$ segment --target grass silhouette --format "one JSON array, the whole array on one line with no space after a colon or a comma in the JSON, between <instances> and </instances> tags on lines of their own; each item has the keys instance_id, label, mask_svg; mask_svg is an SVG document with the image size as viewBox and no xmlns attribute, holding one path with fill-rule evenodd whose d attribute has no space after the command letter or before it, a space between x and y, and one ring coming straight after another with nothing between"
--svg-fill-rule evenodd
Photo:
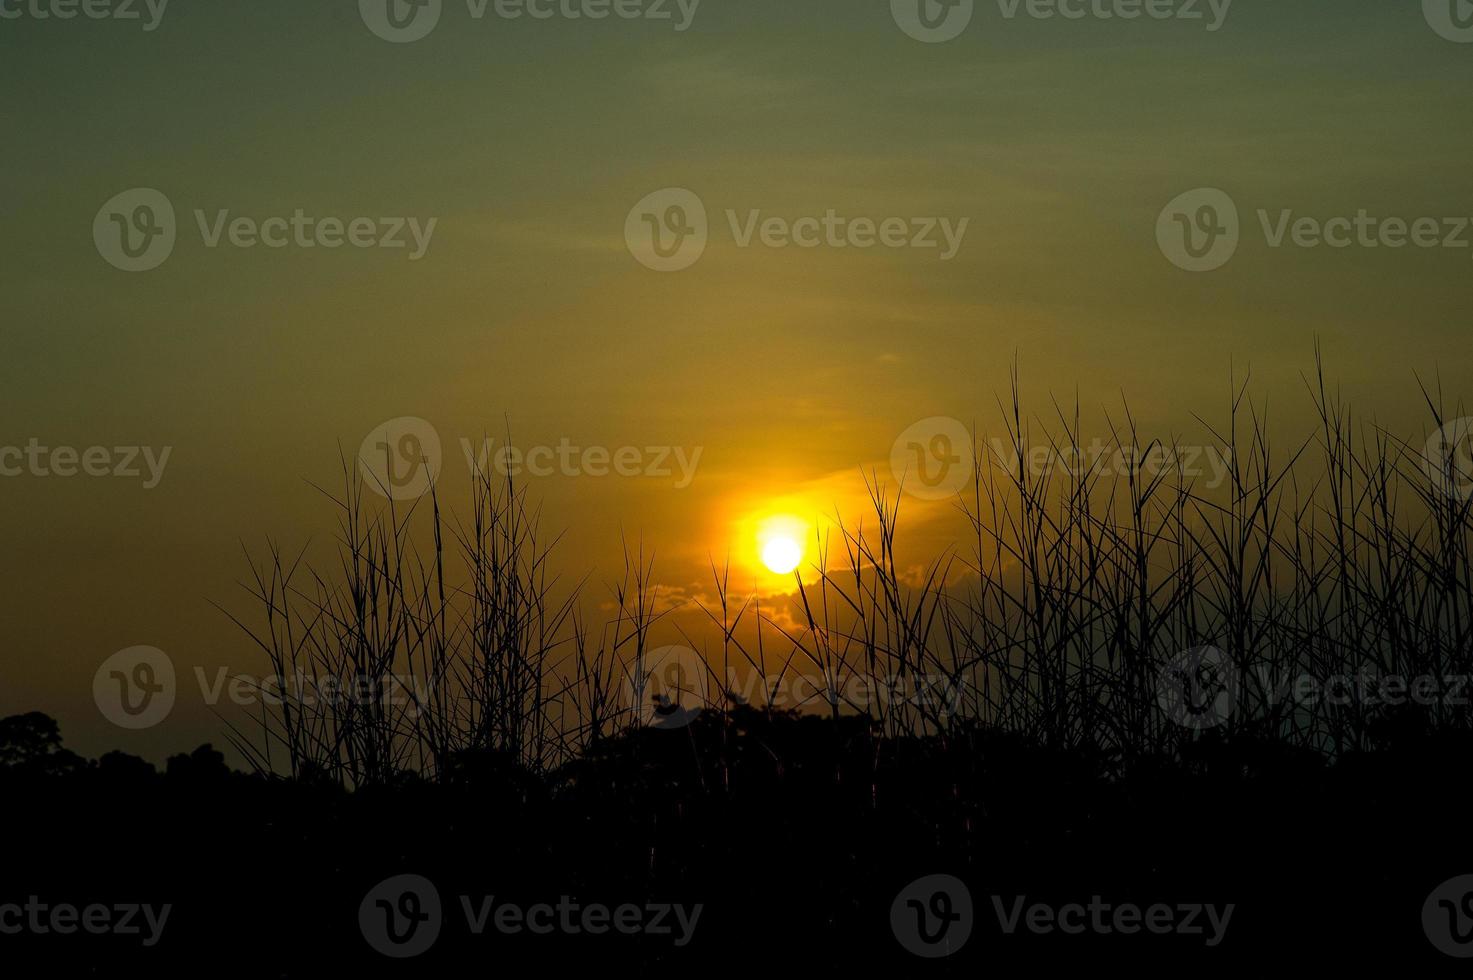
<instances>
[{"instance_id":1,"label":"grass silhouette","mask_svg":"<svg viewBox=\"0 0 1473 980\"><path fill-rule=\"evenodd\" d=\"M171 759L165 772L118 752L90 762L65 750L54 721L36 714L0 720L0 780L10 840L13 887L136 893L178 903L172 940L147 951L96 936L67 951L79 962L225 963L241 975L311 976L328 967L378 975L388 963L367 946L354 913L368 891L394 874L433 880L446 907L444 934L408 973L474 966L583 968L621 975L674 969L729 976L773 967L955 976L1011 966L1127 964L1259 968L1271 949L1291 949L1325 964L1450 966L1424 937L1416 912L1438 884L1473 867L1454 821L1466 811L1470 715L1455 683L1470 672L1469 468L1458 438L1460 422L1424 387L1428 432L1406 441L1355 421L1317 373L1306 381L1319 427L1281 450L1241 381L1214 436L1229 466L1223 486L1201 487L1184 471L1177 441L1147 442L1128 412L1111 436L1119 466L1032 466L1031 458L1085 459L1077 409L1045 425L1026 416L1016 395L1002 408L1006 441L977 454L974 481L957 499L972 538L917 572L896 557L903 491L871 481L873 513L820 541L818 562L795 577L789 616L729 589L730 568L711 566L713 599L692 604L708 635L672 618L647 553L633 546L598 626L584 612L584 584L558 581L540 515L512 481L476 474L468 511L454 517L434 491L408 507L378 498L345 460L334 566L321 570L273 545L250 565L254 614L231 613L280 676L307 679L295 693L231 723L230 738L255 771L231 772L210 746ZM654 936L473 935L457 908L490 894L516 902L702 903L705 912L688 946ZM1119 904L1231 903L1238 910L1225 938L1006 932L1004 911L1019 902L1084 903L1101 896ZM976 937L946 960L921 961L897 944L887 912L908 883L943 872L969 886ZM679 685L656 685L669 632L703 651ZM107 835L93 833L92 814L128 801ZM158 840L141 862L114 842ZM785 696L794 675L810 680L800 704ZM58 872L51 856L64 849L78 870ZM1376 680L1337 692L1334 677ZM1415 678L1437 679L1425 696L1412 696Z\"/></svg>"},{"instance_id":2,"label":"grass silhouette","mask_svg":"<svg viewBox=\"0 0 1473 980\"><path fill-rule=\"evenodd\" d=\"M972 535L915 576L895 558L902 490L871 482L872 515L817 543L818 562L795 577L792 616L764 613L760 598L731 595L728 568L711 567L714 602L695 602L711 633L678 638L704 650L679 707L651 686L665 618L651 557L633 550L610 594L614 613L596 630L582 612L581 584L559 593L537 513L511 479L475 473L467 516L448 516L436 491L408 507L376 500L354 467L344 463L336 569L323 574L273 548L251 568L255 616L233 616L265 654L276 677L306 677L306 688L361 692L357 698L291 698L232 738L257 767L354 787L394 782L405 773L438 780L468 755L495 756L535 774L548 774L652 719L647 702L665 697L665 711L792 708L777 689L801 674L814 692L805 706L835 721L855 717L878 757L889 740L985 729L1102 759L1115 775L1147 760L1182 759L1205 739L1269 744L1331 756L1377 749L1416 732L1465 730L1473 604L1469 543L1472 471L1457 440L1398 440L1375 426L1358 426L1320 372L1305 381L1320 423L1303 441L1278 450L1244 380L1234 386L1224 425L1210 428L1226 485L1206 488L1186 472L1181 441L1147 438L1127 409L1104 455L1086 448L1077 418L1056 407L1053 427L1027 418L1017 397L1002 408L1006 451L982 445L971 485L957 498ZM1430 433L1459 425L1424 387ZM1031 465L1040 458L1079 465Z\"/></svg>"}]
</instances>

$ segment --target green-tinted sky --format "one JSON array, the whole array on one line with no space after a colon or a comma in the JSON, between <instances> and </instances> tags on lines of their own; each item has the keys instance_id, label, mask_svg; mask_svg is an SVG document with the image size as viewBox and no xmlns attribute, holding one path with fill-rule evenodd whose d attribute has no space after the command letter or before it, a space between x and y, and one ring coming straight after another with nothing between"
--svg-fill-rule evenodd
<instances>
[{"instance_id":1,"label":"green-tinted sky","mask_svg":"<svg viewBox=\"0 0 1473 980\"><path fill-rule=\"evenodd\" d=\"M1253 367L1263 395L1290 421L1307 408L1299 379L1320 337L1334 374L1364 413L1414 432L1414 370L1467 391L1473 249L1268 248L1255 212L1412 218L1473 216L1473 142L1467 117L1473 47L1439 37L1418 0L1236 0L1218 31L1196 21L1007 18L988 0L957 39L932 45L906 36L885 0L703 0L685 32L666 21L472 18L463 0L446 0L438 27L417 43L392 44L369 31L354 0L173 1L153 32L132 21L36 20L27 1L0 0L0 70L0 444L173 446L164 479L3 477L3 713L39 707L59 717L78 748L181 749L219 730L202 706L182 701L168 727L133 735L105 726L91 702L92 670L111 652L140 643L165 648L179 665L252 665L243 641L207 600L230 601L243 567L237 542L275 535L288 545L331 534L332 514L304 481L332 482L340 444L350 456L374 426L402 415L427 419L443 439L448 493L464 488L459 439L511 428L519 445L701 447L696 480L553 477L532 481L571 573L613 576L623 532L659 544L663 580L685 590L753 513L852 503L862 466L887 468L893 441L912 422L940 415L987 427L1016 353L1030 393L1078 393L1088 409L1126 394L1147 424L1182 432L1223 406L1230 364ZM310 215L437 218L429 252L416 262L403 250L204 247L192 212L288 217L299 207ZM970 219L955 259L916 249L737 248L726 210L777 215ZM93 242L93 216L115 194L141 186L163 191L178 212L178 245L160 268L128 274L105 263ZM1242 244L1215 272L1185 273L1157 248L1157 217L1174 196L1204 186L1227 191L1242 214ZM674 186L696 193L711 217L706 254L680 273L650 272L625 248L625 217L645 195ZM944 519L945 506L915 502L915 524Z\"/></svg>"}]
</instances>

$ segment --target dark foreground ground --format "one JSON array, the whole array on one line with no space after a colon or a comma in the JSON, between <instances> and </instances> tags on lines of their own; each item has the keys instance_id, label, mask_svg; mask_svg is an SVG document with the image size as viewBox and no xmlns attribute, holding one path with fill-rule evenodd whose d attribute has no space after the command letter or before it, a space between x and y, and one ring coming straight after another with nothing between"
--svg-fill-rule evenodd
<instances>
[{"instance_id":1,"label":"dark foreground ground","mask_svg":"<svg viewBox=\"0 0 1473 980\"><path fill-rule=\"evenodd\" d=\"M117 753L90 764L52 746L11 748L0 777L4 841L0 904L0 974L17 976L248 976L257 977L518 975L785 975L972 976L1061 965L1112 967L1151 977L1181 967L1214 975L1249 970L1329 971L1393 967L1413 977L1466 971L1470 963L1438 949L1473 954L1473 888L1443 883L1472 871L1468 738L1411 734L1374 755L1347 755L1334 764L1255 743L1202 740L1192 757L1167 766L1137 759L1125 778L1103 779L1100 759L1052 752L995 734L878 745L856 726L746 714L623 739L549 780L534 779L490 757L466 759L448 783L346 792L230 772L210 749L173 759L164 773ZM160 929L132 906L171 907Z\"/></svg>"}]
</instances>

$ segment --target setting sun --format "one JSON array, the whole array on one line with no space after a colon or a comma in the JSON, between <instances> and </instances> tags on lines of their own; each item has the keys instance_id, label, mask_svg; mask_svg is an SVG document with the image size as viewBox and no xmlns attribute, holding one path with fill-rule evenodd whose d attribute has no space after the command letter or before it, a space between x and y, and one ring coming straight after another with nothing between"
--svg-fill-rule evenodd
<instances>
[{"instance_id":1,"label":"setting sun","mask_svg":"<svg viewBox=\"0 0 1473 980\"><path fill-rule=\"evenodd\" d=\"M778 575L789 575L801 564L804 554L803 541L806 535L806 525L801 519L786 515L767 518L759 527L757 537L758 550L762 564L771 572Z\"/></svg>"},{"instance_id":2,"label":"setting sun","mask_svg":"<svg viewBox=\"0 0 1473 980\"><path fill-rule=\"evenodd\" d=\"M792 538L784 536L775 536L762 545L762 561L769 570L780 575L789 574L797 568L802 558L802 549L800 544Z\"/></svg>"}]
</instances>

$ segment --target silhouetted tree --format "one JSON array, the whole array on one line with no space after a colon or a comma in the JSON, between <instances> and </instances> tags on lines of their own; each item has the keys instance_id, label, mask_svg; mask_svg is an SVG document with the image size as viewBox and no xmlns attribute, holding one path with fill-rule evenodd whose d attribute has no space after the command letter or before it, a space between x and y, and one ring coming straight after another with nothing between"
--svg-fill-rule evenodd
<instances>
[{"instance_id":1,"label":"silhouetted tree","mask_svg":"<svg viewBox=\"0 0 1473 980\"><path fill-rule=\"evenodd\" d=\"M61 748L62 740L58 723L40 711L0 718L0 766L32 765Z\"/></svg>"},{"instance_id":2,"label":"silhouetted tree","mask_svg":"<svg viewBox=\"0 0 1473 980\"><path fill-rule=\"evenodd\" d=\"M87 766L86 760L63 747L58 722L41 712L31 712L0 719L0 766L9 769L53 775L67 774L84 770Z\"/></svg>"},{"instance_id":3,"label":"silhouetted tree","mask_svg":"<svg viewBox=\"0 0 1473 980\"><path fill-rule=\"evenodd\" d=\"M97 766L99 774L111 780L123 782L139 782L157 776L157 771L153 765L140 757L115 750L106 753L98 759Z\"/></svg>"},{"instance_id":4,"label":"silhouetted tree","mask_svg":"<svg viewBox=\"0 0 1473 980\"><path fill-rule=\"evenodd\" d=\"M172 779L185 779L193 781L225 779L230 775L230 770L224 760L224 756L209 743L205 743L187 755L181 754L170 757L166 764L166 775Z\"/></svg>"}]
</instances>

